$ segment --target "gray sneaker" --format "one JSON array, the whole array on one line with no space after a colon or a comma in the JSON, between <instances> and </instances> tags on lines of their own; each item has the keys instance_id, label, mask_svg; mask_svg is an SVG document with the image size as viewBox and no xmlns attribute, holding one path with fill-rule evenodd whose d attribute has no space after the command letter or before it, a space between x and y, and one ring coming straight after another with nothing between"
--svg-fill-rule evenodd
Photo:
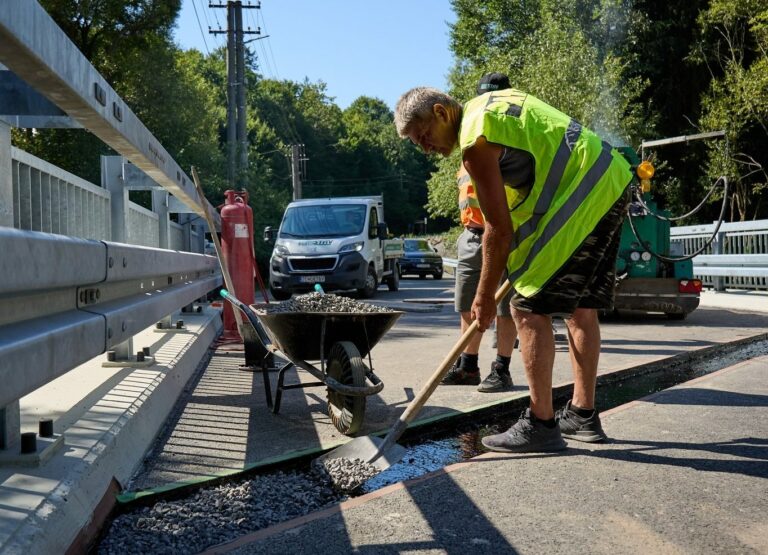
<instances>
[{"instance_id":1,"label":"gray sneaker","mask_svg":"<svg viewBox=\"0 0 768 555\"><path fill-rule=\"evenodd\" d=\"M552 452L564 450L567 446L561 435L559 427L548 428L531 414L530 409L526 409L514 425L504 433L483 437L482 444L491 451L515 453L540 452Z\"/></svg>"},{"instance_id":2,"label":"gray sneaker","mask_svg":"<svg viewBox=\"0 0 768 555\"><path fill-rule=\"evenodd\" d=\"M490 373L480 384L477 389L480 392L494 392L509 391L513 389L513 382L508 369L505 370L499 362L494 361L492 364Z\"/></svg>"},{"instance_id":3,"label":"gray sneaker","mask_svg":"<svg viewBox=\"0 0 768 555\"><path fill-rule=\"evenodd\" d=\"M555 417L558 422L559 428L563 436L572 439L580 441L594 443L604 441L608 439L602 428L598 412L595 410L590 417L585 417L579 416L576 412L571 409L571 401L569 400L565 406L557 412Z\"/></svg>"}]
</instances>

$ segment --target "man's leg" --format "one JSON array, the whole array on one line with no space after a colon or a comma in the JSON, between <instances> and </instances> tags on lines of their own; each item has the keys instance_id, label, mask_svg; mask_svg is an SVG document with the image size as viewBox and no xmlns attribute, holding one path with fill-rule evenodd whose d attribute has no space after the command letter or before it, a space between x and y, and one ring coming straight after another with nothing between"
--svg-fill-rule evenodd
<instances>
[{"instance_id":1,"label":"man's leg","mask_svg":"<svg viewBox=\"0 0 768 555\"><path fill-rule=\"evenodd\" d=\"M511 357L517 337L517 329L514 320L511 316L497 316L496 320L497 340L497 354L506 357Z\"/></svg>"},{"instance_id":2,"label":"man's leg","mask_svg":"<svg viewBox=\"0 0 768 555\"><path fill-rule=\"evenodd\" d=\"M458 262L456 271L455 296L454 302L456 311L460 313L460 326L461 334L465 333L471 323L471 307L479 280L482 264L482 241L481 236L465 229L459 237L457 242ZM441 381L441 385L478 385L480 381L480 374L478 364L478 353L482 338L482 333L476 333L452 368L446 374Z\"/></svg>"},{"instance_id":3,"label":"man's leg","mask_svg":"<svg viewBox=\"0 0 768 555\"><path fill-rule=\"evenodd\" d=\"M593 268L584 293L570 319L565 320L569 331L569 349L574 381L574 391L572 399L556 414L563 437L589 442L605 441L607 436L602 428L598 412L595 407L595 390L601 344L598 310L612 310L615 285L615 262L619 247L622 222L627 199L621 198L598 224L586 243L592 243L577 256L586 266Z\"/></svg>"},{"instance_id":4,"label":"man's leg","mask_svg":"<svg viewBox=\"0 0 768 555\"><path fill-rule=\"evenodd\" d=\"M495 361L491 365L491 370L489 374L481 383L478 387L478 391L487 393L509 391L513 390L513 382L510 371L510 365L511 357L517 335L517 330L514 321L507 308L508 315L504 315L498 314L496 318L497 346L497 356Z\"/></svg>"},{"instance_id":5,"label":"man's leg","mask_svg":"<svg viewBox=\"0 0 768 555\"><path fill-rule=\"evenodd\" d=\"M481 442L489 450L504 452L544 452L559 451L567 447L555 420L552 402L552 374L555 352L555 344L551 326L551 317L544 315L513 309L513 316L520 338L522 359L529 385L531 402L530 406L512 426L504 433L484 437Z\"/></svg>"},{"instance_id":6,"label":"man's leg","mask_svg":"<svg viewBox=\"0 0 768 555\"><path fill-rule=\"evenodd\" d=\"M608 438L602 427L598 412L595 408L595 393L601 342L600 330L597 310L590 308L577 308L571 318L565 320L569 330L569 351L573 374L574 388L572 399L557 414L558 425L564 437L587 442L602 442Z\"/></svg>"},{"instance_id":7,"label":"man's leg","mask_svg":"<svg viewBox=\"0 0 768 555\"><path fill-rule=\"evenodd\" d=\"M540 420L549 420L554 418L552 395L552 376L555 353L555 345L550 316L535 314L513 309L513 316L520 339L521 350L521 356L530 390L530 405L532 414Z\"/></svg>"},{"instance_id":8,"label":"man's leg","mask_svg":"<svg viewBox=\"0 0 768 555\"><path fill-rule=\"evenodd\" d=\"M477 332L465 348L463 352L465 354L474 355L478 355L480 346L483 336L483 332ZM471 312L460 312L461 322L461 334L463 335L472 323Z\"/></svg>"},{"instance_id":9,"label":"man's leg","mask_svg":"<svg viewBox=\"0 0 768 555\"><path fill-rule=\"evenodd\" d=\"M591 410L595 408L595 390L601 344L601 337L597 309L577 308L571 317L565 320L568 329L569 353L573 371L574 389L572 400L572 404L582 409Z\"/></svg>"}]
</instances>

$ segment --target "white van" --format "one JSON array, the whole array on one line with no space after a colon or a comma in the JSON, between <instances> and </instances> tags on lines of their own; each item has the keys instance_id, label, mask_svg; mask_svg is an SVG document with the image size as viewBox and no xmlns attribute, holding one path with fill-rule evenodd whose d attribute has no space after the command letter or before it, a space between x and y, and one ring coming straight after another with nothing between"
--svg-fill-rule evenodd
<instances>
[{"instance_id":1,"label":"white van","mask_svg":"<svg viewBox=\"0 0 768 555\"><path fill-rule=\"evenodd\" d=\"M385 222L382 196L307 199L291 202L286 209L276 238L271 227L265 228L264 237L266 241L276 240L270 262L269 289L276 300L286 300L294 293L312 291L318 282L325 291L355 289L361 297L368 298L374 295L380 283L384 281L392 292L399 289L398 259L403 255L403 241L399 239L386 239L387 231Z\"/></svg>"}]
</instances>

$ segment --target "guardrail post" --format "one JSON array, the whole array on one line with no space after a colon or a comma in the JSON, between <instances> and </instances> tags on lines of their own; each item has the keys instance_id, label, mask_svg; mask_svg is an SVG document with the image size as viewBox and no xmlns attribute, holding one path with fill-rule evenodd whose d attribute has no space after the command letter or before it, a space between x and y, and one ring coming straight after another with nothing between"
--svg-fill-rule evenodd
<instances>
[{"instance_id":1,"label":"guardrail post","mask_svg":"<svg viewBox=\"0 0 768 555\"><path fill-rule=\"evenodd\" d=\"M124 186L122 175L124 158L120 156L101 156L101 185L111 193L111 202L110 206L111 218L111 240L114 242L127 243L127 235L128 191Z\"/></svg>"},{"instance_id":2,"label":"guardrail post","mask_svg":"<svg viewBox=\"0 0 768 555\"><path fill-rule=\"evenodd\" d=\"M191 222L192 218L191 214L185 213L179 213L179 222L183 227L182 231L183 237L183 249L188 252L193 252L191 241Z\"/></svg>"},{"instance_id":3,"label":"guardrail post","mask_svg":"<svg viewBox=\"0 0 768 555\"><path fill-rule=\"evenodd\" d=\"M12 162L10 130L10 126L0 120L0 226L7 227L13 227L14 223L13 218L13 201L12 178Z\"/></svg>"},{"instance_id":4,"label":"guardrail post","mask_svg":"<svg viewBox=\"0 0 768 555\"><path fill-rule=\"evenodd\" d=\"M7 450L15 449L20 443L20 408L19 401L17 400L4 407L0 408L0 450Z\"/></svg>"},{"instance_id":5,"label":"guardrail post","mask_svg":"<svg viewBox=\"0 0 768 555\"><path fill-rule=\"evenodd\" d=\"M170 249L170 223L168 205L168 199L169 193L164 190L152 190L152 209L159 217L159 248L166 249Z\"/></svg>"},{"instance_id":6,"label":"guardrail post","mask_svg":"<svg viewBox=\"0 0 768 555\"><path fill-rule=\"evenodd\" d=\"M725 232L719 230L713 242L713 254L719 255L724 253ZM717 276L713 278L713 283L715 291L725 291L725 278L721 276Z\"/></svg>"},{"instance_id":7,"label":"guardrail post","mask_svg":"<svg viewBox=\"0 0 768 555\"><path fill-rule=\"evenodd\" d=\"M192 236L193 245L192 251L198 253L204 253L205 241L205 233L207 229L207 224L201 219L197 219L195 227L194 225L196 235Z\"/></svg>"}]
</instances>

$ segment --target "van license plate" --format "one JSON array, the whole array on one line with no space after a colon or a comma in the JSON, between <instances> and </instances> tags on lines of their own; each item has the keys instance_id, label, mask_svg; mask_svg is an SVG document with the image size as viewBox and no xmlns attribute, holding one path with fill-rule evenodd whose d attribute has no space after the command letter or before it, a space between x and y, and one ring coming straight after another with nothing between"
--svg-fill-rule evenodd
<instances>
[{"instance_id":1,"label":"van license plate","mask_svg":"<svg viewBox=\"0 0 768 555\"><path fill-rule=\"evenodd\" d=\"M305 283L321 283L325 282L325 276L301 276L300 278L300 282Z\"/></svg>"},{"instance_id":2,"label":"van license plate","mask_svg":"<svg viewBox=\"0 0 768 555\"><path fill-rule=\"evenodd\" d=\"M428 268L431 266L428 264L417 264L417 267L420 268Z\"/></svg>"}]
</instances>

